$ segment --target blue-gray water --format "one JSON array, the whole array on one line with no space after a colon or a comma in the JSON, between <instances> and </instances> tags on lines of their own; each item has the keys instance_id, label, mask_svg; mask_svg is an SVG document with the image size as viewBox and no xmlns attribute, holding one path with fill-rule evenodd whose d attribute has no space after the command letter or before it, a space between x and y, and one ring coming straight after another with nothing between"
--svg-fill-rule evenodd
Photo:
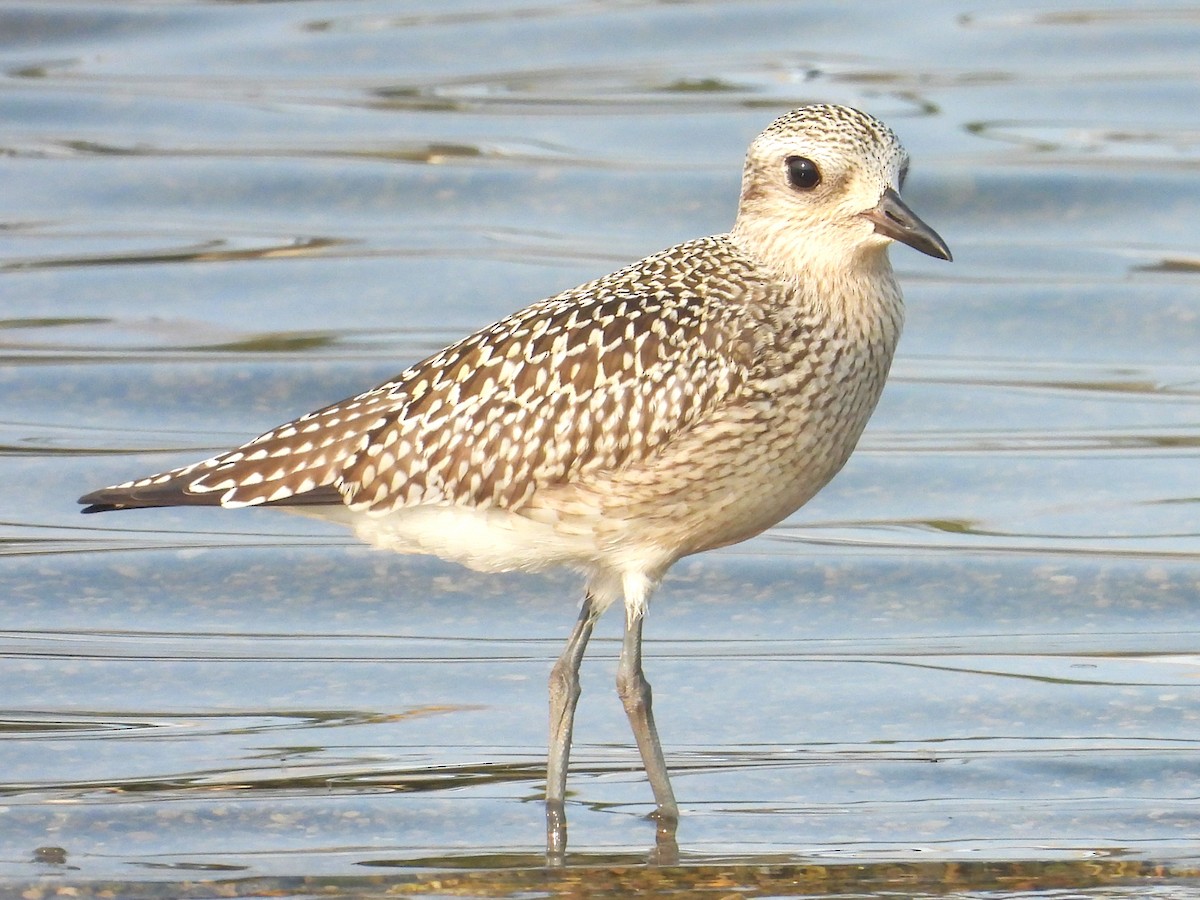
<instances>
[{"instance_id":1,"label":"blue-gray water","mask_svg":"<svg viewBox=\"0 0 1200 900\"><path fill-rule=\"evenodd\" d=\"M910 311L887 393L852 463L809 507L756 541L679 563L653 602L645 662L680 805L679 869L661 870L650 884L664 893L716 888L819 893L794 873L828 865L825 893L846 892L1076 889L1072 896L1188 895L1200 813L1200 6L1178 3L1039 4L747 2L1 2L0 42L0 892L119 884L119 891L276 892L347 890L423 888L474 872L462 894L537 891L542 846L546 676L575 618L580 586L573 577L482 576L433 560L369 552L337 529L268 511L160 510L81 518L74 501L83 491L193 460L382 380L476 326L652 251L730 225L746 142L779 112L810 101L848 102L882 117L900 134L915 161L905 197L955 250L953 265L894 248ZM620 622L614 614L588 655L569 786L570 847L584 883L635 886L654 840L651 797L612 686Z\"/></svg>"}]
</instances>

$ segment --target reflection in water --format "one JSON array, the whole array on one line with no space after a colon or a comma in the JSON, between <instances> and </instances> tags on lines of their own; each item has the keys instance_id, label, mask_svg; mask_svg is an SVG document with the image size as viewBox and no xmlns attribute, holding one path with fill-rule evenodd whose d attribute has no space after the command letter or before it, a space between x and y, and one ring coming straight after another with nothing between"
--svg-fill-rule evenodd
<instances>
[{"instance_id":1,"label":"reflection in water","mask_svg":"<svg viewBox=\"0 0 1200 900\"><path fill-rule=\"evenodd\" d=\"M1165 258L1156 263L1135 267L1133 271L1142 272L1157 272L1167 274L1193 274L1200 273L1200 259L1180 258Z\"/></svg>"},{"instance_id":2,"label":"reflection in water","mask_svg":"<svg viewBox=\"0 0 1200 900\"><path fill-rule=\"evenodd\" d=\"M152 880L120 884L120 896L134 898L199 897L269 897L415 896L513 898L556 896L591 898L632 896L683 897L710 895L749 897L962 897L984 894L1013 898L1054 895L1067 891L1074 897L1143 896L1169 898L1190 896L1187 885L1200 878L1200 868L1124 860L1125 848L1102 850L1089 860L1010 861L931 863L904 862L839 864L821 861L693 864L672 868L646 867L643 859L623 854L579 855L564 869L544 869L537 858L518 855L434 857L397 864L403 869L453 869L455 873L223 878L217 873L238 873L243 867L204 863L144 864L138 867L149 873L171 871L193 875L186 885ZM63 878L71 897L111 897L113 885L74 882ZM45 881L14 886L28 897L41 897ZM359 862L369 870L393 868L386 859ZM38 859L49 872L64 871L62 865ZM55 856L62 848L40 848L34 853Z\"/></svg>"},{"instance_id":3,"label":"reflection in water","mask_svg":"<svg viewBox=\"0 0 1200 900\"><path fill-rule=\"evenodd\" d=\"M765 861L751 865L689 865L671 874L637 865L639 860L595 859L583 854L562 875L534 870L537 860L498 859L459 860L455 868L477 868L483 871L438 877L436 889L432 883L422 884L422 877L387 882L401 893L423 893L423 889L458 895L517 897L530 890L570 896L617 896L652 892L654 896L693 896L697 893L721 893L733 896L862 896L867 892L944 895L951 891L1004 891L1006 896L1065 888L1086 889L1102 886L1153 886L1167 879L1195 879L1200 869L1105 859L1103 851L1089 861L1054 861L1039 863L990 862L853 864L845 865L816 862L793 864ZM432 859L416 862L416 866L441 867L446 862ZM1109 851L1115 858L1123 855L1121 847Z\"/></svg>"},{"instance_id":4,"label":"reflection in water","mask_svg":"<svg viewBox=\"0 0 1200 900\"><path fill-rule=\"evenodd\" d=\"M326 249L340 246L344 241L326 238L310 238L293 240L285 245L239 249L222 249L222 241L212 241L207 246L140 254L107 254L102 256L25 260L18 260L0 265L0 272L73 267L92 267L104 265L120 266L154 264L171 264L201 262L218 262L271 259L318 255Z\"/></svg>"}]
</instances>

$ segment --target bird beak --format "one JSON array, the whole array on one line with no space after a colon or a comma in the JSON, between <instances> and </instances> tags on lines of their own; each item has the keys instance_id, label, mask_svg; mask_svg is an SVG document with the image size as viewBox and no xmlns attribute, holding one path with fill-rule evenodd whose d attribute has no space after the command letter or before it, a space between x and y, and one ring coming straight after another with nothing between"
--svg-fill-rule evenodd
<instances>
[{"instance_id":1,"label":"bird beak","mask_svg":"<svg viewBox=\"0 0 1200 900\"><path fill-rule=\"evenodd\" d=\"M884 192L877 206L862 214L873 223L875 232L898 241L930 256L951 261L952 255L947 245L940 236L909 209L895 190L889 187Z\"/></svg>"}]
</instances>

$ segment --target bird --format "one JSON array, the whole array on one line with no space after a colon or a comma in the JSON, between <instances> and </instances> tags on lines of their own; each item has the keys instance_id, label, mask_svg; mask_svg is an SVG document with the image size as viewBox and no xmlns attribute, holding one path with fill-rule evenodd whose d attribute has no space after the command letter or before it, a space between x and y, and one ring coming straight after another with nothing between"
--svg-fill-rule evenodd
<instances>
[{"instance_id":1,"label":"bird","mask_svg":"<svg viewBox=\"0 0 1200 900\"><path fill-rule=\"evenodd\" d=\"M652 712L651 689L642 667L642 636L649 600L671 566L682 557L750 539L789 516L822 489L847 462L880 398L901 330L905 305L886 251L897 241L932 257L951 261L949 246L900 199L909 157L891 128L869 114L841 105L817 104L796 108L773 121L748 145L735 220L729 232L682 242L601 277L534 303L452 344L372 389L291 420L240 446L192 464L87 493L83 513L171 506L277 507L341 523L370 545L403 553L432 554L486 572L573 568L586 579L580 613L549 678L550 713L545 800L548 854L561 858L566 846L566 782L582 658L599 615L621 602L625 617L616 682L655 801L654 819L673 833L680 814Z\"/></svg>"}]
</instances>

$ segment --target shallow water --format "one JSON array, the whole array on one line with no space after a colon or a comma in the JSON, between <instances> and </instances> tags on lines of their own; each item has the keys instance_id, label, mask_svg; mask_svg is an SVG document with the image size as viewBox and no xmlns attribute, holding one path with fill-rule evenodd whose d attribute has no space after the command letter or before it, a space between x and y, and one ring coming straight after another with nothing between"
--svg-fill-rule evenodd
<instances>
[{"instance_id":1,"label":"shallow water","mask_svg":"<svg viewBox=\"0 0 1200 900\"><path fill-rule=\"evenodd\" d=\"M962 3L872 3L0 2L0 685L0 891L164 896L400 892L493 896L718 891L762 895L1191 896L1200 826L1200 243L1200 133L1195 116L1200 6L1111 3L988 12ZM654 849L651 797L612 686L620 623L604 621L586 663L569 787L570 853L565 873L542 870L545 680L574 619L580 586L573 577L482 576L433 560L375 554L333 527L270 511L162 510L80 518L74 499L87 490L189 461L382 380L473 327L676 241L729 227L745 143L779 112L809 101L851 102L888 120L915 159L905 196L956 252L953 266L895 248L910 315L891 383L858 452L836 482L797 515L753 542L679 563L653 603L645 648L660 730L683 811L677 861Z\"/></svg>"}]
</instances>

